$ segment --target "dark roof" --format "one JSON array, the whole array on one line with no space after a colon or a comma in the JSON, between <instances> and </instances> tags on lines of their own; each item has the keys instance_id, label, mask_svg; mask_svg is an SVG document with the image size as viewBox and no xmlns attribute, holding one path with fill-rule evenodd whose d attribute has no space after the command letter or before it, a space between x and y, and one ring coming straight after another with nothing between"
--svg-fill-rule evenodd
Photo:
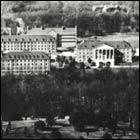
<instances>
[{"instance_id":1,"label":"dark roof","mask_svg":"<svg viewBox=\"0 0 140 140\"><path fill-rule=\"evenodd\" d=\"M102 42L97 40L85 40L78 45L78 49L93 49L93 48L105 43Z\"/></svg>"},{"instance_id":2,"label":"dark roof","mask_svg":"<svg viewBox=\"0 0 140 140\"><path fill-rule=\"evenodd\" d=\"M67 34L72 35L70 34L74 35L75 33L75 28L68 28L66 27L65 29L59 28L45 28L43 31L42 28L33 28L27 31L27 34L30 35L45 35L49 33L51 31L53 31L59 34L63 35Z\"/></svg>"},{"instance_id":3,"label":"dark roof","mask_svg":"<svg viewBox=\"0 0 140 140\"><path fill-rule=\"evenodd\" d=\"M45 60L50 59L48 55L46 53L42 52L10 52L8 53L3 55L2 60L39 60L44 59Z\"/></svg>"},{"instance_id":4,"label":"dark roof","mask_svg":"<svg viewBox=\"0 0 140 140\"><path fill-rule=\"evenodd\" d=\"M1 41L6 41L4 42L9 41L20 41L18 42L25 41L34 41L38 40L39 41L44 41L42 40L47 41L55 41L55 39L50 35L21 35L17 36L19 35L14 35L10 36L8 35L4 35L6 36L1 36Z\"/></svg>"},{"instance_id":5,"label":"dark roof","mask_svg":"<svg viewBox=\"0 0 140 140\"><path fill-rule=\"evenodd\" d=\"M125 41L106 41L108 42L104 42L104 43L117 49L131 48L132 48L131 44L129 42Z\"/></svg>"},{"instance_id":6,"label":"dark roof","mask_svg":"<svg viewBox=\"0 0 140 140\"><path fill-rule=\"evenodd\" d=\"M99 46L103 44L105 44L117 49L130 48L132 48L132 46L130 45L131 44L125 41L108 41L104 42L106 41L92 40L85 40L78 45L78 49L92 49Z\"/></svg>"}]
</instances>

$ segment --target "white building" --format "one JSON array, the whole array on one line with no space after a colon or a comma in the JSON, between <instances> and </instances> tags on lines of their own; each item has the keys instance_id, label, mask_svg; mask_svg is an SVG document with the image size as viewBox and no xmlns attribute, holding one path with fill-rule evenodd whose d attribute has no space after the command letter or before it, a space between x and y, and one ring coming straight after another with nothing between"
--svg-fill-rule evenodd
<instances>
[{"instance_id":1,"label":"white building","mask_svg":"<svg viewBox=\"0 0 140 140\"><path fill-rule=\"evenodd\" d=\"M3 55L1 59L1 75L4 75L8 73L16 75L22 74L26 75L31 74L37 74L41 73L45 74L49 72L50 70L50 59L48 55L46 53L42 52L10 52L8 53Z\"/></svg>"},{"instance_id":2,"label":"white building","mask_svg":"<svg viewBox=\"0 0 140 140\"><path fill-rule=\"evenodd\" d=\"M110 62L111 66L113 66L117 63L126 62L132 62L132 48L130 44L124 41L125 42L103 42L95 40L86 40L82 42L78 45L78 46L76 50L76 61L79 62L87 62L89 58L94 62L95 62L98 67L100 63L101 62L105 63Z\"/></svg>"},{"instance_id":3,"label":"white building","mask_svg":"<svg viewBox=\"0 0 140 140\"><path fill-rule=\"evenodd\" d=\"M122 53L123 57L123 61L127 63L127 62L130 63L132 62L133 53L134 49L129 42L125 41L109 41L105 43L111 46L117 50L121 53Z\"/></svg>"},{"instance_id":4,"label":"white building","mask_svg":"<svg viewBox=\"0 0 140 140\"><path fill-rule=\"evenodd\" d=\"M52 36L48 35L49 36L45 35L36 35L35 37L35 35L15 36L11 35L13 36L1 36L1 50L3 53L14 52L20 52L24 51L35 52L44 52L50 55L51 57L51 54L56 53L57 49L56 51L56 41Z\"/></svg>"}]
</instances>

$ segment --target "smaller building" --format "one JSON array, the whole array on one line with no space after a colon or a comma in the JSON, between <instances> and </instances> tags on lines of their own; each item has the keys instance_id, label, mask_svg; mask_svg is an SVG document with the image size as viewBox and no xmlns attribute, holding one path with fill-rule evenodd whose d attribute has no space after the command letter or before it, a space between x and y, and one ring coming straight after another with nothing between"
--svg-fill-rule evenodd
<instances>
[{"instance_id":1,"label":"smaller building","mask_svg":"<svg viewBox=\"0 0 140 140\"><path fill-rule=\"evenodd\" d=\"M8 73L16 75L20 75L21 74L25 75L32 74L37 74L41 73L46 74L50 71L50 59L48 55L46 53L42 52L9 52L11 53L3 54L3 55L1 59L1 75L4 75Z\"/></svg>"},{"instance_id":2,"label":"smaller building","mask_svg":"<svg viewBox=\"0 0 140 140\"><path fill-rule=\"evenodd\" d=\"M27 33L27 35L50 35L54 37L57 41L57 47L73 47L77 45L77 27L73 28L74 27L69 28L71 27L59 27L57 28L33 28L29 30L28 28Z\"/></svg>"},{"instance_id":3,"label":"smaller building","mask_svg":"<svg viewBox=\"0 0 140 140\"><path fill-rule=\"evenodd\" d=\"M11 35L11 28L9 27L1 27L1 35Z\"/></svg>"},{"instance_id":4,"label":"smaller building","mask_svg":"<svg viewBox=\"0 0 140 140\"><path fill-rule=\"evenodd\" d=\"M134 51L133 62L139 62L139 48L138 47L134 49Z\"/></svg>"}]
</instances>

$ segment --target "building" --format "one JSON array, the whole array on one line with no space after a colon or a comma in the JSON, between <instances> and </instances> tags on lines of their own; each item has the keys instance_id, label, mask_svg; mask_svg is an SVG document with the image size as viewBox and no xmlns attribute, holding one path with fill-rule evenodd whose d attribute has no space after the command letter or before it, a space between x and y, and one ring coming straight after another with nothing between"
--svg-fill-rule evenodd
<instances>
[{"instance_id":1,"label":"building","mask_svg":"<svg viewBox=\"0 0 140 140\"><path fill-rule=\"evenodd\" d=\"M57 46L60 47L73 47L77 45L77 27L73 28L70 28L62 27L60 28L33 28L29 30L27 30L27 35L50 35L54 37L55 39L56 37L57 42Z\"/></svg>"},{"instance_id":2,"label":"building","mask_svg":"<svg viewBox=\"0 0 140 140\"><path fill-rule=\"evenodd\" d=\"M11 35L11 28L7 27L1 27L1 35Z\"/></svg>"},{"instance_id":3,"label":"building","mask_svg":"<svg viewBox=\"0 0 140 140\"><path fill-rule=\"evenodd\" d=\"M133 62L139 62L139 47L136 47L134 50Z\"/></svg>"},{"instance_id":4,"label":"building","mask_svg":"<svg viewBox=\"0 0 140 140\"><path fill-rule=\"evenodd\" d=\"M10 36L1 36L1 50L3 53L14 52L20 52L24 51L29 52L44 52L50 55L51 57L51 54L56 53L57 49L56 51L56 42L55 38L51 37L53 36L47 35L27 35L21 36L14 35Z\"/></svg>"},{"instance_id":5,"label":"building","mask_svg":"<svg viewBox=\"0 0 140 140\"><path fill-rule=\"evenodd\" d=\"M127 42L125 41L121 42L115 41L111 42L103 42L96 40L84 40L84 41L80 43L76 49L76 61L79 62L87 62L89 58L94 62L95 62L98 67L102 61L104 63L110 62L111 66L115 65L122 62L132 62L132 49L131 45Z\"/></svg>"},{"instance_id":6,"label":"building","mask_svg":"<svg viewBox=\"0 0 140 140\"><path fill-rule=\"evenodd\" d=\"M1 75L4 75L8 73L16 75L23 74L23 75L26 74L26 75L31 74L37 74L42 73L46 74L49 70L50 72L50 59L48 55L46 53L42 52L10 52L8 53L3 55L1 59Z\"/></svg>"},{"instance_id":7,"label":"building","mask_svg":"<svg viewBox=\"0 0 140 140\"><path fill-rule=\"evenodd\" d=\"M22 18L16 18L15 21L18 25L17 28L17 33L15 34L19 35L23 34L25 31L25 24Z\"/></svg>"},{"instance_id":8,"label":"building","mask_svg":"<svg viewBox=\"0 0 140 140\"><path fill-rule=\"evenodd\" d=\"M130 63L132 63L133 52L134 50L129 42L125 41L109 41L105 43L111 46L120 52L121 55L122 53L123 61L123 62Z\"/></svg>"}]
</instances>

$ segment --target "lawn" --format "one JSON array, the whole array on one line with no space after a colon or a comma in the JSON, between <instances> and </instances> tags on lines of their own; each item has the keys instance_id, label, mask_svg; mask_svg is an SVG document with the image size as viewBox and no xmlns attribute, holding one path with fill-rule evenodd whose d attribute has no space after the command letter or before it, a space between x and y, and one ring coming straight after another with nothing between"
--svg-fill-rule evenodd
<instances>
[{"instance_id":1,"label":"lawn","mask_svg":"<svg viewBox=\"0 0 140 140\"><path fill-rule=\"evenodd\" d=\"M123 41L124 40L129 42L132 46L133 47L138 48L139 46L139 33L134 33L136 34L132 33L123 34L119 33L115 33L115 34L102 37L98 37L99 40L108 41Z\"/></svg>"},{"instance_id":2,"label":"lawn","mask_svg":"<svg viewBox=\"0 0 140 140\"><path fill-rule=\"evenodd\" d=\"M34 131L34 125L33 121L28 124L28 121L24 122L26 121L21 122L21 121L19 122L15 122L16 125L13 126L16 128L13 128L10 130L8 135L4 136L4 139L45 139L50 138L50 132L42 134L35 134ZM103 131L103 128L99 128L98 130L94 132L90 132L88 136L86 132L80 132L75 130L73 126L62 126L58 129L62 136L63 138L70 139L79 139L81 136L88 139L101 139L102 137L105 133L105 131ZM125 136L123 136L123 132L121 131L117 131L113 136L112 134L112 138L115 139L121 138L122 139L139 139L139 135L135 134L137 133L131 131L127 132ZM27 126L27 130L28 130L26 134L24 132L25 126ZM110 135L111 134L111 130L109 130ZM22 124L23 126L23 127L21 126ZM54 125L53 127L55 127Z\"/></svg>"},{"instance_id":3,"label":"lawn","mask_svg":"<svg viewBox=\"0 0 140 140\"><path fill-rule=\"evenodd\" d=\"M98 40L105 41L124 41L124 40L129 42L132 46L132 47L137 48L139 48L139 33L122 33L124 34L120 33L114 33L114 34L103 36L97 36ZM79 38L79 40L91 38L95 39L94 38L94 36L92 37Z\"/></svg>"}]
</instances>

